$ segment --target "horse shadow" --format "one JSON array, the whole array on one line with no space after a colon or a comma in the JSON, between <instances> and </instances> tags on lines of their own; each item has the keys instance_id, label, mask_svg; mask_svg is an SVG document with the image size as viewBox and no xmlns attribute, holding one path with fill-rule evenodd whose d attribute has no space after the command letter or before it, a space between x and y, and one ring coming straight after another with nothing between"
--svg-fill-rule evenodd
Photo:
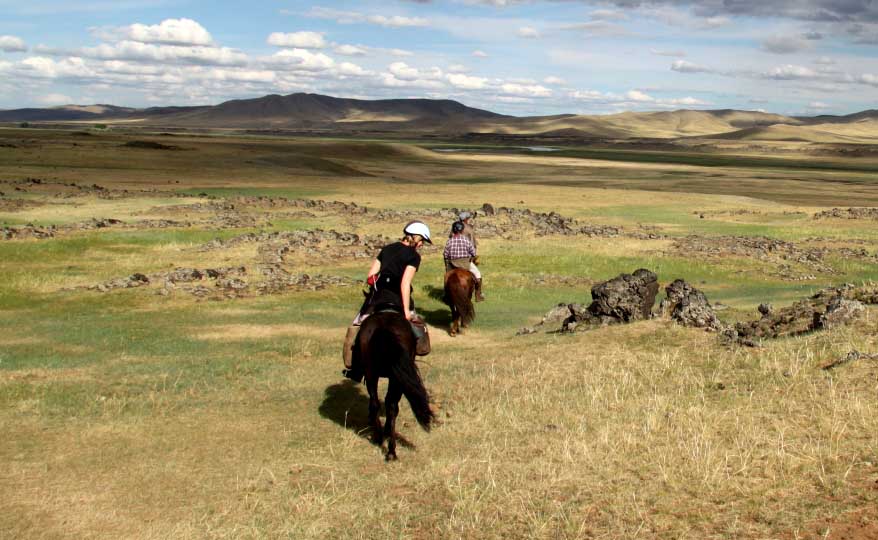
<instances>
[{"instance_id":1,"label":"horse shadow","mask_svg":"<svg viewBox=\"0 0 878 540\"><path fill-rule=\"evenodd\" d=\"M343 427L352 431L360 437L377 445L372 438L371 427L368 420L368 414L369 398L361 389L359 384L347 379L342 382L330 385L324 390L324 398L318 409L319 415ZM397 440L400 445L409 449L415 448L413 444L397 433ZM382 399L379 415L385 416L384 403Z\"/></svg>"}]
</instances>

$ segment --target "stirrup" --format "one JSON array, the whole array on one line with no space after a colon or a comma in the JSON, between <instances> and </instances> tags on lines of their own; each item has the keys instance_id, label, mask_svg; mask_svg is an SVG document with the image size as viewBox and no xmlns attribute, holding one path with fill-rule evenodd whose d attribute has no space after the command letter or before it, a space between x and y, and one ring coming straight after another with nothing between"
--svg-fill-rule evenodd
<instances>
[{"instance_id":1,"label":"stirrup","mask_svg":"<svg viewBox=\"0 0 878 540\"><path fill-rule=\"evenodd\" d=\"M364 377L363 373L353 368L346 368L341 371L341 374L345 377L357 383L361 383Z\"/></svg>"}]
</instances>

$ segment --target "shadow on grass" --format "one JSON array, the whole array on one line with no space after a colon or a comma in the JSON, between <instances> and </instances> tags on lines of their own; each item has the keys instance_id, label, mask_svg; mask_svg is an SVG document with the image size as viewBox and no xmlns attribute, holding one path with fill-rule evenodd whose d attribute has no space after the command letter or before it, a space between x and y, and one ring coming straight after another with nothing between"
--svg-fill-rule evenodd
<instances>
[{"instance_id":1,"label":"shadow on grass","mask_svg":"<svg viewBox=\"0 0 878 540\"><path fill-rule=\"evenodd\" d=\"M351 430L359 436L375 444L368 418L369 399L365 392L361 389L359 384L349 380L327 386L324 392L324 398L318 409L319 414L324 418L328 419L345 428ZM404 448L413 449L415 446L397 432L397 443ZM379 416L385 416L383 399Z\"/></svg>"}]
</instances>

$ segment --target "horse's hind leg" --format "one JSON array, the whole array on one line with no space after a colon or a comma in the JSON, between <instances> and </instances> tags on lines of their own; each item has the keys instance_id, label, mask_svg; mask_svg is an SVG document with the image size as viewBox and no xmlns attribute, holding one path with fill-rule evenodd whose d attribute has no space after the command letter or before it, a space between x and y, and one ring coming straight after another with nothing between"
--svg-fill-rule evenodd
<instances>
[{"instance_id":1,"label":"horse's hind leg","mask_svg":"<svg viewBox=\"0 0 878 540\"><path fill-rule=\"evenodd\" d=\"M373 429L373 441L377 444L381 444L382 440L382 426L379 417L380 403L378 395L378 378L367 377L366 384L369 397L369 422Z\"/></svg>"},{"instance_id":2,"label":"horse's hind leg","mask_svg":"<svg viewBox=\"0 0 878 540\"><path fill-rule=\"evenodd\" d=\"M452 304L451 310L452 314L452 320L449 331L450 336L454 337L459 332L460 320L460 314Z\"/></svg>"},{"instance_id":3,"label":"horse's hind leg","mask_svg":"<svg viewBox=\"0 0 878 540\"><path fill-rule=\"evenodd\" d=\"M397 460L396 449L396 436L395 425L399 410L399 402L402 396L401 386L393 379L390 379L388 391L385 397L385 405L386 419L384 427L384 434L388 441L388 448L386 456L386 461L392 461Z\"/></svg>"}]
</instances>

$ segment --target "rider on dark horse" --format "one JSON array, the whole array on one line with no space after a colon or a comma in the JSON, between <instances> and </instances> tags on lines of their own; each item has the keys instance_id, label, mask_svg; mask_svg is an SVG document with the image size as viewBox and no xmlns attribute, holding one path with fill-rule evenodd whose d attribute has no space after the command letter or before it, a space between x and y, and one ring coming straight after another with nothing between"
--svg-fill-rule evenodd
<instances>
[{"instance_id":1,"label":"rider on dark horse","mask_svg":"<svg viewBox=\"0 0 878 540\"><path fill-rule=\"evenodd\" d=\"M402 313L407 321L411 321L415 315L412 297L412 281L421 263L421 256L417 251L425 242L432 244L429 228L423 222L413 221L405 226L402 240L388 245L381 250L369 269L366 280L371 288L366 300L347 331L343 351L345 369L342 374L359 383L363 377L362 367L353 364L353 351L354 341L361 323L377 309L394 308Z\"/></svg>"},{"instance_id":2,"label":"rider on dark horse","mask_svg":"<svg viewBox=\"0 0 878 540\"><path fill-rule=\"evenodd\" d=\"M469 257L468 261L452 259L453 263L451 267L463 268L470 271L473 275L476 281L475 289L476 297L476 301L479 302L486 300L482 292L482 276L478 264L478 254L477 256L478 243L476 239L472 222L474 215L468 211L463 211L458 215L459 221L452 225L452 232L449 239L449 243L453 239L455 234L454 229L458 223L462 224L462 228L458 233L463 238L468 240L472 246L473 250L473 254ZM446 255L446 271L450 269L447 260L449 259Z\"/></svg>"}]
</instances>

